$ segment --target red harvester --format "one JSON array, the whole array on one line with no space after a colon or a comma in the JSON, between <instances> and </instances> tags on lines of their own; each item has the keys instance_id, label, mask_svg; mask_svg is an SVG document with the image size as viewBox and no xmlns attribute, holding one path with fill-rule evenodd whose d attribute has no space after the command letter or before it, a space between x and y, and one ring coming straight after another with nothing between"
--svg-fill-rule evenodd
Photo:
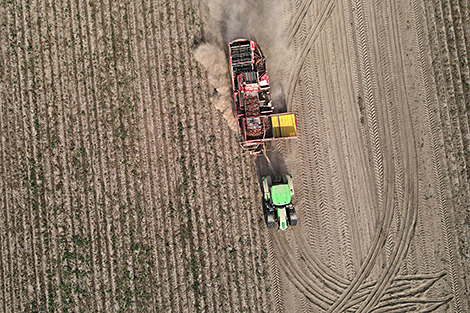
<instances>
[{"instance_id":1,"label":"red harvester","mask_svg":"<svg viewBox=\"0 0 470 313\"><path fill-rule=\"evenodd\" d=\"M268 141L279 139L288 139L297 137L298 130L296 117L295 113L286 113L272 114L274 110L271 97L270 88L266 65L264 56L257 42L246 39L237 39L229 42L229 48L234 104L234 116L238 119L241 141L241 145L247 152L254 153L259 153L264 143Z\"/></svg>"}]
</instances>

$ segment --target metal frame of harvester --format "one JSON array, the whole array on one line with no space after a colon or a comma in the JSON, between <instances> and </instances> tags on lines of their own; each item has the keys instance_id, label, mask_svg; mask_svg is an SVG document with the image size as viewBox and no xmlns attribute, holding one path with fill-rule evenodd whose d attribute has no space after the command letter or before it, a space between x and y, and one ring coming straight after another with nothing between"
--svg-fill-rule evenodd
<instances>
[{"instance_id":1,"label":"metal frame of harvester","mask_svg":"<svg viewBox=\"0 0 470 313\"><path fill-rule=\"evenodd\" d=\"M296 113L285 113L273 114L274 109L270 89L269 80L267 72L265 55L262 52L258 43L254 41L246 39L237 39L229 42L229 53L234 105L233 110L234 116L238 121L240 133L240 143L246 152L253 153L259 153L264 143L272 140L296 138L298 133Z\"/></svg>"}]
</instances>

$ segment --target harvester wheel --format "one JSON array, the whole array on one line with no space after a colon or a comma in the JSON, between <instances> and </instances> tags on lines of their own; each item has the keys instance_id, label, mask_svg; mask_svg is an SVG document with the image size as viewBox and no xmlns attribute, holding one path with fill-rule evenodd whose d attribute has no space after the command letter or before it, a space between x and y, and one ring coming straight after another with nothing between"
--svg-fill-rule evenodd
<instances>
[{"instance_id":1,"label":"harvester wheel","mask_svg":"<svg viewBox=\"0 0 470 313\"><path fill-rule=\"evenodd\" d=\"M289 225L292 226L296 226L297 224L297 219L296 212L294 208L293 208L289 210Z\"/></svg>"},{"instance_id":2,"label":"harvester wheel","mask_svg":"<svg viewBox=\"0 0 470 313\"><path fill-rule=\"evenodd\" d=\"M266 224L268 229L270 229L274 228L274 223L275 221L274 216L274 212L267 212L266 217Z\"/></svg>"}]
</instances>

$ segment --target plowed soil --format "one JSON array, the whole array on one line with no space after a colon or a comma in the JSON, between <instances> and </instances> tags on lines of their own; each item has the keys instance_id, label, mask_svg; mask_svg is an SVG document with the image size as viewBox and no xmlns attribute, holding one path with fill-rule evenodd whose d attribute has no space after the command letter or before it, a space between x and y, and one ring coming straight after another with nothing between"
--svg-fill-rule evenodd
<instances>
[{"instance_id":1,"label":"plowed soil","mask_svg":"<svg viewBox=\"0 0 470 313\"><path fill-rule=\"evenodd\" d=\"M297 0L268 2L283 19L274 19L283 27L284 46L282 66L270 68L270 60L276 61L274 43L266 43L259 35L273 87L282 87L288 109L298 114L299 138L273 145L294 180L298 225L285 232L265 229L255 158L242 154L237 134L228 127L226 117L213 105L214 91L208 71L194 59L194 49L205 40L226 49L211 33L206 16L217 0L135 1L27 0L0 3L0 312L128 312L132 311L197 312L469 312L470 166L469 90L470 10L467 1L385 0ZM216 20L228 19L224 10ZM247 0L249 10L257 6Z\"/></svg>"}]
</instances>

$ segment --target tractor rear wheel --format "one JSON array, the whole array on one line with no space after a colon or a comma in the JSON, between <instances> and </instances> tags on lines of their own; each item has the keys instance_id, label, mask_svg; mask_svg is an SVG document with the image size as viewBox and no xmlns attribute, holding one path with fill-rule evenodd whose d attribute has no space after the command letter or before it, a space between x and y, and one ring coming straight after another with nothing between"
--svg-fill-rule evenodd
<instances>
[{"instance_id":1,"label":"tractor rear wheel","mask_svg":"<svg viewBox=\"0 0 470 313\"><path fill-rule=\"evenodd\" d=\"M297 224L297 219L296 212L294 208L293 208L289 210L289 225L292 226L296 226Z\"/></svg>"}]
</instances>

